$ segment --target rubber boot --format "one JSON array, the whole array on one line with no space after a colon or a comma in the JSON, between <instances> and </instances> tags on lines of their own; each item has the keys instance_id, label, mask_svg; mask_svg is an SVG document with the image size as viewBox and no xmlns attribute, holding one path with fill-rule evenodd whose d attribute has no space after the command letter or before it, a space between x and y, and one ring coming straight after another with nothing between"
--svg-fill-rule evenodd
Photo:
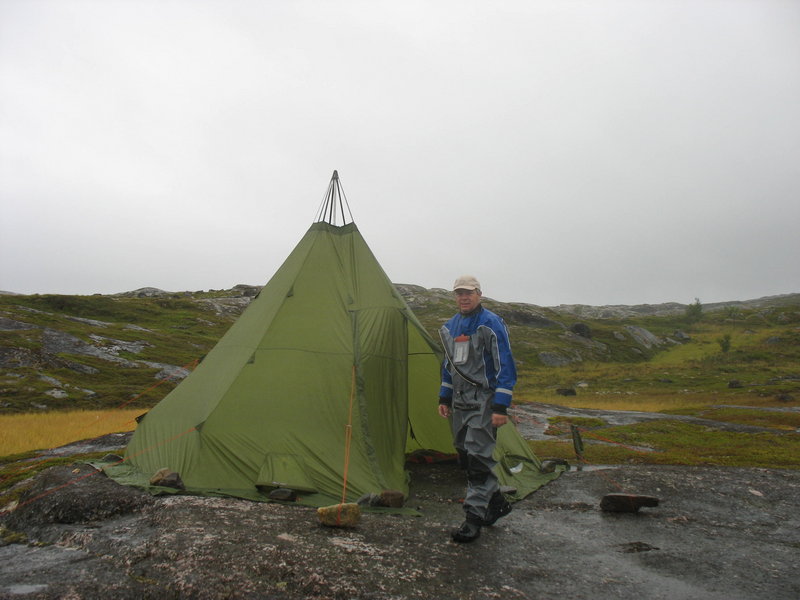
<instances>
[{"instance_id":1,"label":"rubber boot","mask_svg":"<svg viewBox=\"0 0 800 600\"><path fill-rule=\"evenodd\" d=\"M508 502L503 494L499 490L495 492L490 500L486 516L482 524L489 526L493 525L498 519L510 513L512 509L512 505Z\"/></svg>"},{"instance_id":2,"label":"rubber boot","mask_svg":"<svg viewBox=\"0 0 800 600\"><path fill-rule=\"evenodd\" d=\"M460 543L468 543L473 541L480 536L481 523L476 519L468 517L462 524L460 527L452 531L451 534L453 541Z\"/></svg>"}]
</instances>

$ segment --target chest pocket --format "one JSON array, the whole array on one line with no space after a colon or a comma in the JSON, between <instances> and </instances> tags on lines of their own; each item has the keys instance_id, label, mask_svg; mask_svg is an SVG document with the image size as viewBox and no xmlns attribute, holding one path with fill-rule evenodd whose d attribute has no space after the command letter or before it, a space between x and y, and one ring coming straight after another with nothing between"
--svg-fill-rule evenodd
<instances>
[{"instance_id":1,"label":"chest pocket","mask_svg":"<svg viewBox=\"0 0 800 600\"><path fill-rule=\"evenodd\" d=\"M465 365L469 360L471 344L470 341L470 337L465 335L461 335L453 339L454 345L453 356L452 360L454 365Z\"/></svg>"}]
</instances>

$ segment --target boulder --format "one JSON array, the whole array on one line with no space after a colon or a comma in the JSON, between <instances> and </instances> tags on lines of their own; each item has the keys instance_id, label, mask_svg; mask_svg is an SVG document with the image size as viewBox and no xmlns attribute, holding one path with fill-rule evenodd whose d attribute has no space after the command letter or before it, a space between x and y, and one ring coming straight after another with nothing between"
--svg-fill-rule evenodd
<instances>
[{"instance_id":1,"label":"boulder","mask_svg":"<svg viewBox=\"0 0 800 600\"><path fill-rule=\"evenodd\" d=\"M662 340L646 329L636 326L629 325L624 328L631 335L636 343L648 349L652 348L654 346L660 346L663 342Z\"/></svg>"},{"instance_id":2,"label":"boulder","mask_svg":"<svg viewBox=\"0 0 800 600\"><path fill-rule=\"evenodd\" d=\"M78 465L51 467L35 477L33 483L20 497L18 506L8 517L4 524L9 530L30 532L50 523L67 524L88 523L136 512L155 503L154 497L136 488L121 485L104 476L95 468L85 463Z\"/></svg>"}]
</instances>

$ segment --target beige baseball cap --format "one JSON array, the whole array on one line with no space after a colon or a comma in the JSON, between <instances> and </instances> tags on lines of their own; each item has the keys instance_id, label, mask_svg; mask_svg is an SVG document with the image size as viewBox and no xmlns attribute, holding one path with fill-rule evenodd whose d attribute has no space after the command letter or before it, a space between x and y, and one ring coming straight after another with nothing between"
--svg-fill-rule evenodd
<instances>
[{"instance_id":1,"label":"beige baseball cap","mask_svg":"<svg viewBox=\"0 0 800 600\"><path fill-rule=\"evenodd\" d=\"M462 275L455 280L453 287L454 291L459 289L474 290L479 290L480 292L481 287L479 282L474 276L470 275Z\"/></svg>"}]
</instances>

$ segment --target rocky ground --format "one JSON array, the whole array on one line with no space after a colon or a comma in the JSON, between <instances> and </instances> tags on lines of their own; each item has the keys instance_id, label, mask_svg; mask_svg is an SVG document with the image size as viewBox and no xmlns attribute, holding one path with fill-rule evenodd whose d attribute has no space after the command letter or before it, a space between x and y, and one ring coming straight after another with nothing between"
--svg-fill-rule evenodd
<instances>
[{"instance_id":1,"label":"rocky ground","mask_svg":"<svg viewBox=\"0 0 800 600\"><path fill-rule=\"evenodd\" d=\"M626 466L570 471L514 506L511 514L483 532L473 545L457 545L449 539L449 530L459 522L463 476L453 464L409 465L412 481L408 506L417 509L419 517L367 512L353 530L320 526L313 509L232 499L183 496L155 497L116 484L87 465L54 468L37 476L35 485L15 511L1 518L6 529L25 536L9 537L0 549L0 598L48 599L65 598L236 598L427 599L540 598L701 599L798 598L800 594L800 471L656 466ZM600 510L601 497L614 491L658 496L660 505L633 513L611 513ZM125 442L118 436L76 446L67 451L109 450ZM528 414L530 428L544 419Z\"/></svg>"}]
</instances>

